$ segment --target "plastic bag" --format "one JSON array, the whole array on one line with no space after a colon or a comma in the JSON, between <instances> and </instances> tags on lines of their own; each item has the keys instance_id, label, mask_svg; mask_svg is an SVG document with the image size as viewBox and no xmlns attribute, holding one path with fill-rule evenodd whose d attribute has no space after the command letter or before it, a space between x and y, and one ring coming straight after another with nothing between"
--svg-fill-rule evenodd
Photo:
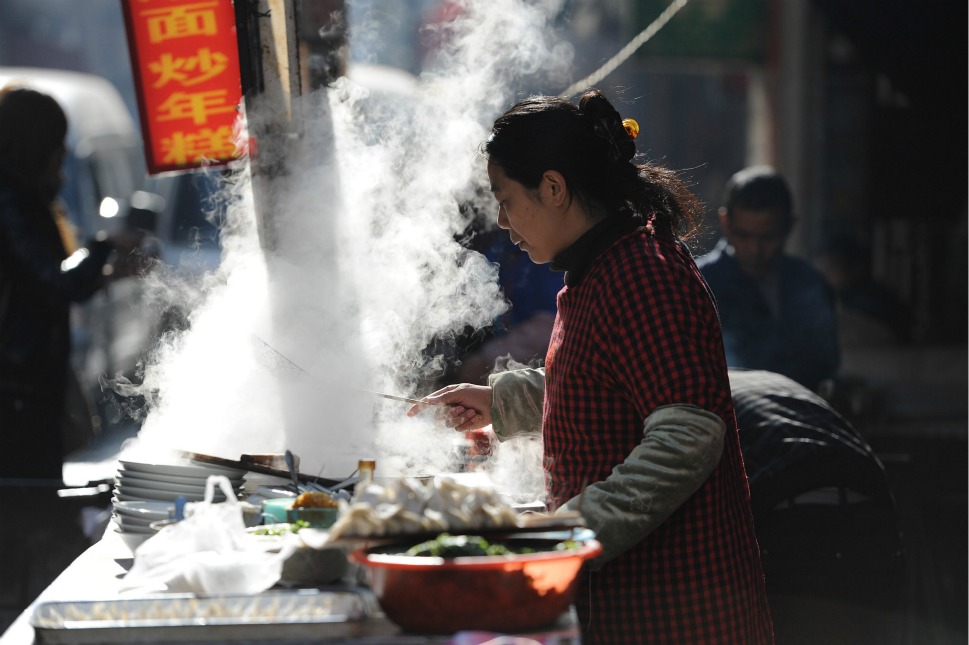
<instances>
[{"instance_id":1,"label":"plastic bag","mask_svg":"<svg viewBox=\"0 0 969 645\"><path fill-rule=\"evenodd\" d=\"M121 591L126 592L148 593L162 591L211 595L218 594L255 594L270 588L280 579L284 562L296 548L295 544L284 545L278 552L267 551L266 547L246 533L242 510L228 479L219 474L207 478L204 502L186 504L186 519L164 528L136 549L133 567L124 578ZM215 485L219 486L226 496L226 502L212 503Z\"/></svg>"}]
</instances>

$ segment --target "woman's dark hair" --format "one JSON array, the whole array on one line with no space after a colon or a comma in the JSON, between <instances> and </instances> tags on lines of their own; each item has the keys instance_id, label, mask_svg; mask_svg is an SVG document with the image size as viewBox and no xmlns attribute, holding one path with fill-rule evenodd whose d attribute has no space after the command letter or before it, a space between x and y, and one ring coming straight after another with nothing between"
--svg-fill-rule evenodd
<instances>
[{"instance_id":1,"label":"woman's dark hair","mask_svg":"<svg viewBox=\"0 0 969 645\"><path fill-rule=\"evenodd\" d=\"M50 96L32 89L8 85L0 90L0 168L31 187L46 175L51 156L63 147L68 127L66 115L56 100Z\"/></svg>"},{"instance_id":2,"label":"woman's dark hair","mask_svg":"<svg viewBox=\"0 0 969 645\"><path fill-rule=\"evenodd\" d=\"M538 187L544 172L554 169L563 175L574 197L593 213L612 216L622 214L654 215L653 226L656 233L667 232L685 239L697 231L703 215L703 206L672 170L649 164L636 164L631 161L636 154L635 141L626 131L620 115L600 90L590 89L583 94L578 105L557 97L537 96L519 101L495 121L492 133L483 148L490 161L500 166L508 177L531 189Z\"/></svg>"}]
</instances>

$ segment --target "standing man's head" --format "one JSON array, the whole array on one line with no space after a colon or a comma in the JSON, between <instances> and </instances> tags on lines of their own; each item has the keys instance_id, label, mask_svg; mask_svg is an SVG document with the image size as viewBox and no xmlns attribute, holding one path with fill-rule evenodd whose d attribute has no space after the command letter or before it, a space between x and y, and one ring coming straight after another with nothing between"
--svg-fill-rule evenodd
<instances>
[{"instance_id":1,"label":"standing man's head","mask_svg":"<svg viewBox=\"0 0 969 645\"><path fill-rule=\"evenodd\" d=\"M776 259L781 253L794 222L791 193L785 180L776 170L767 166L754 166L742 170L733 175L725 186L722 203L718 213L722 232L733 248L733 255L744 273L753 278L764 277L771 269Z\"/></svg>"}]
</instances>

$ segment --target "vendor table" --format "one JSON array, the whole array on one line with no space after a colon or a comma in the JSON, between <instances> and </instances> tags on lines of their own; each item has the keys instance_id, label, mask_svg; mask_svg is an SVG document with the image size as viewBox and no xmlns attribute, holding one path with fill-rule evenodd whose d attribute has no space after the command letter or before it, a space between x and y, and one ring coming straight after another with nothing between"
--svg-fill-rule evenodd
<instances>
[{"instance_id":1,"label":"vendor table","mask_svg":"<svg viewBox=\"0 0 969 645\"><path fill-rule=\"evenodd\" d=\"M278 623L238 624L198 621L168 629L106 621L100 630L90 629L91 606L110 615L108 609L122 605L128 607L151 601L170 606L172 599L186 596L156 595L146 599L120 595L122 580L133 560L133 554L111 522L101 540L85 551L44 590L0 638L0 645L43 645L47 643L83 643L104 642L127 643L213 643L323 643L335 645L506 645L577 645L581 642L574 610L569 610L549 631L512 637L476 632L463 632L448 636L430 636L404 633L384 616L367 588L351 585L299 590L272 589L259 596L245 598L248 603L299 602L318 594L329 594L327 598L351 598L360 606L366 606L365 615L351 622L305 622L282 620ZM58 628L35 629L32 623L36 611L38 615L74 617Z\"/></svg>"}]
</instances>

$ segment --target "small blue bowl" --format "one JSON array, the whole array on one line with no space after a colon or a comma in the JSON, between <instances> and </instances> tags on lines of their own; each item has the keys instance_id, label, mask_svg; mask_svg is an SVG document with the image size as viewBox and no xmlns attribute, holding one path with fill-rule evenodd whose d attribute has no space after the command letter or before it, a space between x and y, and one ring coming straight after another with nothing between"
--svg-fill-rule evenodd
<instances>
[{"instance_id":1,"label":"small blue bowl","mask_svg":"<svg viewBox=\"0 0 969 645\"><path fill-rule=\"evenodd\" d=\"M288 511L290 510L295 499L294 497L287 498L279 498L264 500L262 512L264 516L270 516L275 523L283 523L288 522Z\"/></svg>"}]
</instances>

